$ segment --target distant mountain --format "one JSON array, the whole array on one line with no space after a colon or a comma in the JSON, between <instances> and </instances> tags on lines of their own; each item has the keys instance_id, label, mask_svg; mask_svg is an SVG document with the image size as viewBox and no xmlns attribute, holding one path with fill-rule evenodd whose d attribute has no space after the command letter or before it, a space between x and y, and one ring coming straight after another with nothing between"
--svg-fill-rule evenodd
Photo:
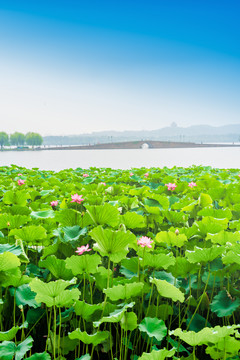
<instances>
[{"instance_id":1,"label":"distant mountain","mask_svg":"<svg viewBox=\"0 0 240 360\"><path fill-rule=\"evenodd\" d=\"M43 137L44 145L85 145L101 143L118 142L123 141L146 140L173 141L204 143L217 142L240 142L240 124L235 124L216 127L208 125L196 125L188 127L179 127L173 123L172 126L166 127L160 129L147 131L109 131L93 132L88 134L84 134L63 136L47 136Z\"/></svg>"}]
</instances>

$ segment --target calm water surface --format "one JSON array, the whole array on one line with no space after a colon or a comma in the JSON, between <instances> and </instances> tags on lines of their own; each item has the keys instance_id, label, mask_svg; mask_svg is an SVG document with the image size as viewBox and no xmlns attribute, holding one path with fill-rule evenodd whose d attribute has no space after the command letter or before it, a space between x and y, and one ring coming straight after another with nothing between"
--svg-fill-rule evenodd
<instances>
[{"instance_id":1,"label":"calm water surface","mask_svg":"<svg viewBox=\"0 0 240 360\"><path fill-rule=\"evenodd\" d=\"M170 168L176 166L188 167L192 165L199 165L210 166L220 168L240 168L240 147L233 148L231 147L226 147L222 148L205 148L183 149L149 149L143 150L141 149L127 150L55 150L33 151L19 152L18 151L0 152L0 166L7 166L14 164L29 168L36 167L40 169L59 171L63 169L70 168L74 169L78 167L86 169L90 167L109 167L117 169L126 169L144 167L161 167L166 166Z\"/></svg>"}]
</instances>

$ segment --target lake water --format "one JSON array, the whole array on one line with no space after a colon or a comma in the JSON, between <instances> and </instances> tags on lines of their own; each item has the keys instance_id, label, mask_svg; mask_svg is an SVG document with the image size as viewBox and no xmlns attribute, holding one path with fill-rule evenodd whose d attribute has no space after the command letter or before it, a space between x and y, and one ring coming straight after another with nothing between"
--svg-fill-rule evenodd
<instances>
[{"instance_id":1,"label":"lake water","mask_svg":"<svg viewBox=\"0 0 240 360\"><path fill-rule=\"evenodd\" d=\"M8 166L12 164L29 168L36 167L40 169L59 171L63 169L70 168L74 169L78 167L86 169L90 167L110 167L116 169L127 169L143 167L161 167L166 166L170 168L174 166L188 167L192 165L199 165L210 166L220 168L240 168L240 147L217 147L215 148L197 148L189 149L185 148L173 149L148 149L144 150L140 149L128 150L129 149L119 150L55 150L33 151L18 151L0 152L0 166Z\"/></svg>"}]
</instances>

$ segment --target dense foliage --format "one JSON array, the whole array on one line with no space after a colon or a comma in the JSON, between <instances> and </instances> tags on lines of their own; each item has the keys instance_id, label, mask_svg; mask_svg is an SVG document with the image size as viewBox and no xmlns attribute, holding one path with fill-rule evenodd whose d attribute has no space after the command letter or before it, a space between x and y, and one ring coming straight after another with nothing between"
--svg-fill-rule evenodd
<instances>
[{"instance_id":1,"label":"dense foliage","mask_svg":"<svg viewBox=\"0 0 240 360\"><path fill-rule=\"evenodd\" d=\"M239 359L240 297L239 285L240 265L240 185L239 169L221 170L208 167L133 169L129 171L92 168L88 171L79 168L61 171L57 173L35 169L30 170L14 166L0 168L0 359L84 359L153 360L176 359Z\"/></svg>"}]
</instances>

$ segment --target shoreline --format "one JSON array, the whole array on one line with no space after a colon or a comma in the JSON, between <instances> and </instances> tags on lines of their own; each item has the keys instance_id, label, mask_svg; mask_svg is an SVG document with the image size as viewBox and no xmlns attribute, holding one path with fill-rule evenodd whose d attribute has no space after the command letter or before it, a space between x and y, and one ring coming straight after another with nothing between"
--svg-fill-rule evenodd
<instances>
[{"instance_id":1,"label":"shoreline","mask_svg":"<svg viewBox=\"0 0 240 360\"><path fill-rule=\"evenodd\" d=\"M90 145L77 145L61 146L61 145L49 147L49 144L44 147L28 148L18 148L10 149L2 148L1 150L2 152L9 151L36 151L59 150L105 150L124 149L128 150L133 149L149 149L184 148L195 148L218 147L240 147L240 144L234 145L236 144L210 144L204 143L202 144L186 142L154 141L147 140L143 141L135 141L111 143L107 143Z\"/></svg>"}]
</instances>

